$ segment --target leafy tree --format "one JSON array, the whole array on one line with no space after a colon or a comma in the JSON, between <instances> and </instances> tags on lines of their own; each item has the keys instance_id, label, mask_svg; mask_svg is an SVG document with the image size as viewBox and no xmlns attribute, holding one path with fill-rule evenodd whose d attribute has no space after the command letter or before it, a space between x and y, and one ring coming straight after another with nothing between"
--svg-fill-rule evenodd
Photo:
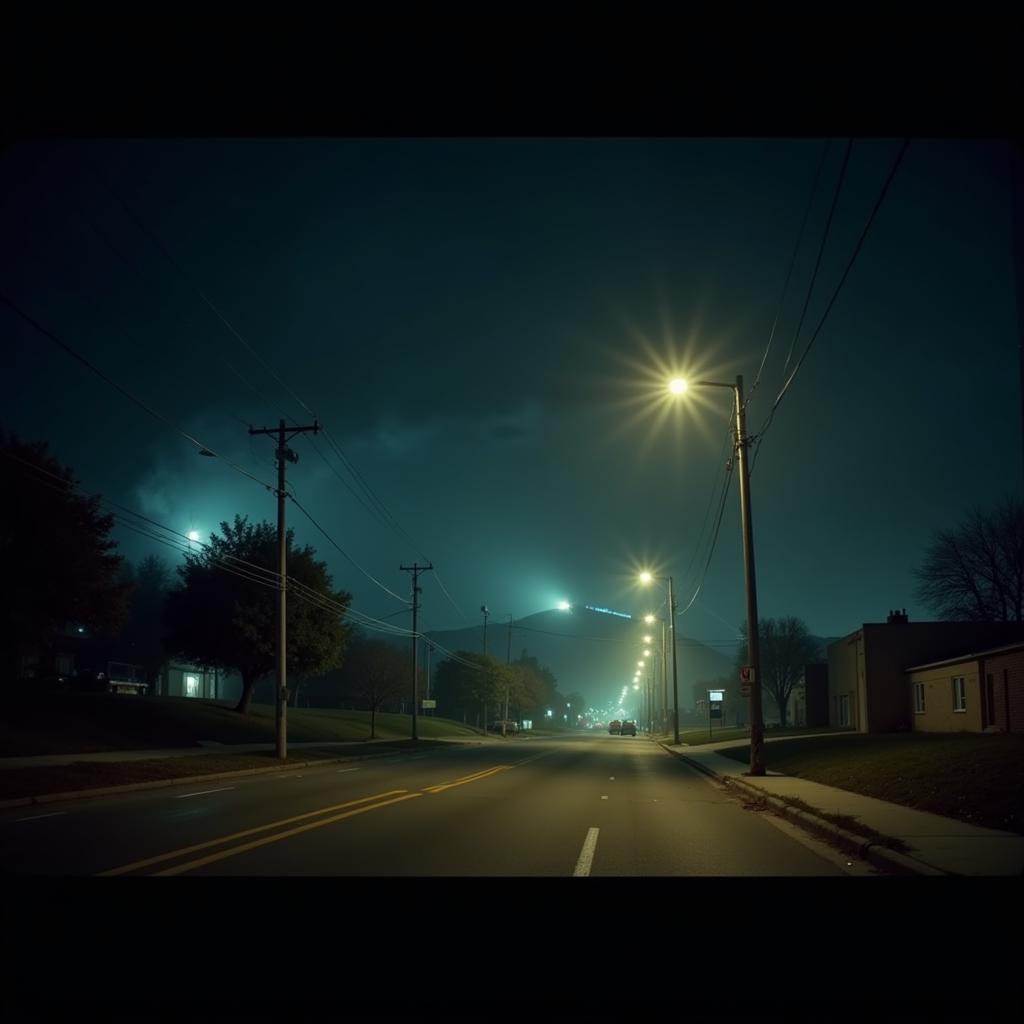
<instances>
[{"instance_id":1,"label":"leafy tree","mask_svg":"<svg viewBox=\"0 0 1024 1024\"><path fill-rule=\"evenodd\" d=\"M435 690L439 704L446 714L463 713L481 708L484 714L483 725L486 729L487 706L493 708L504 696L506 680L512 686L512 676L507 667L498 662L494 657L474 652L460 651L456 653L458 660L447 658L438 665L435 677Z\"/></svg>"},{"instance_id":2,"label":"leafy tree","mask_svg":"<svg viewBox=\"0 0 1024 1024\"><path fill-rule=\"evenodd\" d=\"M371 712L370 738L375 738L375 715L384 704L400 700L410 686L410 656L386 641L359 636L350 645L346 655L344 673L348 686L348 691Z\"/></svg>"},{"instance_id":3,"label":"leafy tree","mask_svg":"<svg viewBox=\"0 0 1024 1024\"><path fill-rule=\"evenodd\" d=\"M120 634L120 639L125 656L142 667L145 681L152 684L166 660L163 639L163 615L166 596L171 584L171 570L165 561L151 554L141 561L130 574L134 587L131 595L127 620Z\"/></svg>"},{"instance_id":4,"label":"leafy tree","mask_svg":"<svg viewBox=\"0 0 1024 1024\"><path fill-rule=\"evenodd\" d=\"M794 616L759 619L761 688L763 693L770 694L778 709L781 727L786 728L788 704L793 690L803 677L806 664L820 657L820 645L810 634L804 622ZM737 670L747 663L747 623L741 625L742 646L737 656Z\"/></svg>"},{"instance_id":5,"label":"leafy tree","mask_svg":"<svg viewBox=\"0 0 1024 1024\"><path fill-rule=\"evenodd\" d=\"M236 711L247 714L255 682L274 668L276 662L277 556L276 526L267 522L252 524L237 514L233 524L221 523L221 535L211 535L208 545L201 552L188 554L179 570L180 586L168 593L165 607L168 651L200 664L237 672L241 676L243 689ZM325 563L316 559L313 547L294 548L292 531L287 531L287 561L290 593L287 603L287 670L298 675L321 673L341 663L350 630L343 622L344 613L303 599L290 581L296 580L304 589L347 609L352 595L335 590Z\"/></svg>"},{"instance_id":6,"label":"leafy tree","mask_svg":"<svg viewBox=\"0 0 1024 1024\"><path fill-rule=\"evenodd\" d=\"M22 656L51 649L61 633L73 624L105 636L114 633L125 618L131 583L121 578L122 557L114 553L117 545L109 536L115 517L100 512L100 497L81 494L71 471L48 453L46 443L28 443L0 430L0 449L10 491L0 503L0 558L9 579L0 599L0 649L9 656L8 678L16 679Z\"/></svg>"},{"instance_id":7,"label":"leafy tree","mask_svg":"<svg viewBox=\"0 0 1024 1024\"><path fill-rule=\"evenodd\" d=\"M918 598L942 619L977 621L1024 622L1024 508L1019 501L1006 496L992 511L973 510L965 520L955 528L937 532L930 543L923 562L916 572Z\"/></svg>"},{"instance_id":8,"label":"leafy tree","mask_svg":"<svg viewBox=\"0 0 1024 1024\"><path fill-rule=\"evenodd\" d=\"M543 720L545 709L557 707L557 679L547 667L541 665L536 657L529 656L524 649L518 660L512 663L512 669L519 676L516 691L522 716L538 720Z\"/></svg>"}]
</instances>

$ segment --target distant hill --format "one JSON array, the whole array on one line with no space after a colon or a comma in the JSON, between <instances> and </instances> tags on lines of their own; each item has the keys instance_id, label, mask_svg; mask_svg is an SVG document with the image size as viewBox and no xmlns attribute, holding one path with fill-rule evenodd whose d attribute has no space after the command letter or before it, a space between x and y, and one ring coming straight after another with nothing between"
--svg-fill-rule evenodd
<instances>
[{"instance_id":1,"label":"distant hill","mask_svg":"<svg viewBox=\"0 0 1024 1024\"><path fill-rule=\"evenodd\" d=\"M659 643L661 628L659 623L648 629L642 621L575 608L571 613L555 611L537 613L515 622L511 640L511 656L514 661L525 651L555 673L561 693L577 691L593 703L603 703L614 697L621 687L630 683L643 647L642 637L649 632ZM680 634L677 661L680 706L685 707L691 703L692 684L734 673L734 648L710 648ZM483 623L473 628L428 632L429 639L449 650L483 651ZM504 661L509 655L509 624L490 619L487 630L487 652ZM437 651L432 657L432 670L443 656ZM397 645L408 645L407 639L395 638Z\"/></svg>"}]
</instances>

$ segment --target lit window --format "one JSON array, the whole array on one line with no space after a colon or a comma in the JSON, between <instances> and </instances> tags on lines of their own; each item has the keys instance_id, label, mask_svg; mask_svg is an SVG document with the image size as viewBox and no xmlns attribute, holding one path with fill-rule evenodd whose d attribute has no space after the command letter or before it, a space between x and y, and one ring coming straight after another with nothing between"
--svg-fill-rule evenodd
<instances>
[{"instance_id":1,"label":"lit window","mask_svg":"<svg viewBox=\"0 0 1024 1024\"><path fill-rule=\"evenodd\" d=\"M920 714L925 713L925 683L918 682L914 684L915 702L915 713Z\"/></svg>"},{"instance_id":2,"label":"lit window","mask_svg":"<svg viewBox=\"0 0 1024 1024\"><path fill-rule=\"evenodd\" d=\"M185 695L188 697L194 697L198 696L198 680L196 676L192 675L185 675Z\"/></svg>"},{"instance_id":3,"label":"lit window","mask_svg":"<svg viewBox=\"0 0 1024 1024\"><path fill-rule=\"evenodd\" d=\"M953 708L954 712L966 712L965 677L953 677L952 684Z\"/></svg>"}]
</instances>

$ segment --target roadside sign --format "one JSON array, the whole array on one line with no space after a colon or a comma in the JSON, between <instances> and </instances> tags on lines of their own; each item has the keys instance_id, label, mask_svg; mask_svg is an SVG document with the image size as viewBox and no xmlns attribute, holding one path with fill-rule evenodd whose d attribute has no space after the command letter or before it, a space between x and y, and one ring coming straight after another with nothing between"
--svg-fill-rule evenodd
<instances>
[{"instance_id":1,"label":"roadside sign","mask_svg":"<svg viewBox=\"0 0 1024 1024\"><path fill-rule=\"evenodd\" d=\"M724 700L724 690L708 690L708 699L713 702L720 702Z\"/></svg>"},{"instance_id":2,"label":"roadside sign","mask_svg":"<svg viewBox=\"0 0 1024 1024\"><path fill-rule=\"evenodd\" d=\"M740 669L740 682L744 684L749 684L755 682L755 673L752 666L742 666Z\"/></svg>"},{"instance_id":3,"label":"roadside sign","mask_svg":"<svg viewBox=\"0 0 1024 1024\"><path fill-rule=\"evenodd\" d=\"M743 698L749 698L751 690L751 687L749 683L741 683L740 690L740 696Z\"/></svg>"},{"instance_id":4,"label":"roadside sign","mask_svg":"<svg viewBox=\"0 0 1024 1024\"><path fill-rule=\"evenodd\" d=\"M421 703L423 709L436 709L436 700L432 699L423 699Z\"/></svg>"}]
</instances>

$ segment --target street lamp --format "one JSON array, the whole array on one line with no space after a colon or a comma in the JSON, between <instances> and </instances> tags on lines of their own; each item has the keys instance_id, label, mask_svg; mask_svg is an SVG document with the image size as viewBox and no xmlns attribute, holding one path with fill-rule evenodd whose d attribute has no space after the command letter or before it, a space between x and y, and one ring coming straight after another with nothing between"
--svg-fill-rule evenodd
<instances>
[{"instance_id":1,"label":"street lamp","mask_svg":"<svg viewBox=\"0 0 1024 1024\"><path fill-rule=\"evenodd\" d=\"M639 581L646 586L655 581L668 582L669 616L669 631L671 638L672 662L674 742L677 746L680 742L679 723L677 659L675 625L677 616L673 577L670 575L666 577L654 576L650 571L642 571L639 576ZM665 624L663 620L662 625L662 649L664 662L666 649ZM644 617L646 622L652 622L656 619L652 613Z\"/></svg>"},{"instance_id":2,"label":"street lamp","mask_svg":"<svg viewBox=\"0 0 1024 1024\"><path fill-rule=\"evenodd\" d=\"M750 776L765 776L764 751L764 731L762 710L759 635L756 592L756 582L749 482L748 447L750 443L746 433L742 375L737 375L735 383L701 381L690 384L680 378L673 379L667 387L672 394L681 394L691 387L714 387L731 388L734 398L735 428L734 447L740 470L740 495L747 611L748 663L751 669L750 694Z\"/></svg>"}]
</instances>

